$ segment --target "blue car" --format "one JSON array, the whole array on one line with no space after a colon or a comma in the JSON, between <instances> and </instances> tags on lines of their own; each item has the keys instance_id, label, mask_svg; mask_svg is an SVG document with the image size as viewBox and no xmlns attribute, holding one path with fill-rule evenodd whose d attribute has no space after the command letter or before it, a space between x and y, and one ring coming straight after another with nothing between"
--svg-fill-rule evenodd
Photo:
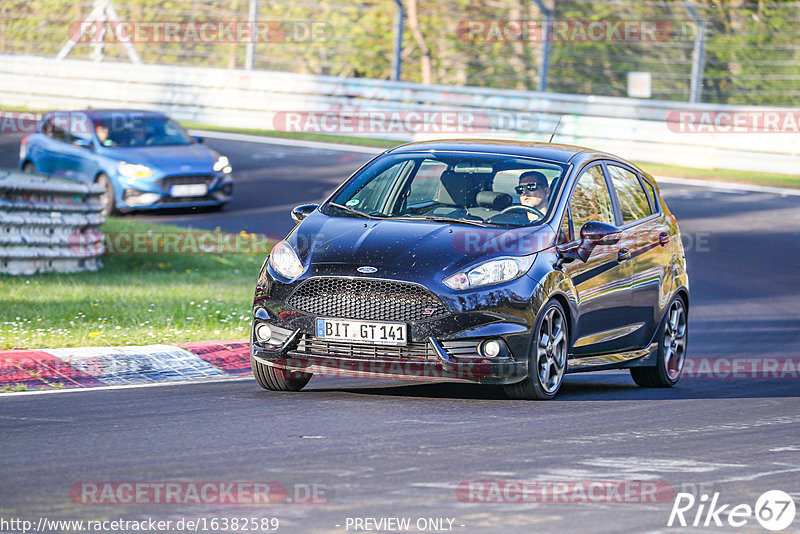
<instances>
[{"instance_id":1,"label":"blue car","mask_svg":"<svg viewBox=\"0 0 800 534\"><path fill-rule=\"evenodd\" d=\"M20 150L20 168L25 172L48 174L78 181L103 185L105 189L102 199L105 215L121 212L166 208L205 207L220 208L231 200L233 191L232 169L227 157L202 144L202 139L190 137L182 127L162 113L134 110L89 110L85 111L51 112L44 115L35 132L22 140Z\"/></svg>"}]
</instances>

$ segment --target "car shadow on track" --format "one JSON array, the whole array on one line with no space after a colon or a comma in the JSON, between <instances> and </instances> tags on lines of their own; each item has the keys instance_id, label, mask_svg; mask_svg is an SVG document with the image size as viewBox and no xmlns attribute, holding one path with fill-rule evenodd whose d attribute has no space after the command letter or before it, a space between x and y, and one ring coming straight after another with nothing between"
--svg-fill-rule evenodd
<instances>
[{"instance_id":1,"label":"car shadow on track","mask_svg":"<svg viewBox=\"0 0 800 534\"><path fill-rule=\"evenodd\" d=\"M773 398L800 397L800 379L705 379L689 378L682 380L675 388L641 388L635 385L627 373L614 372L567 376L557 396L552 402L670 400L742 398ZM336 380L326 380L324 384L318 384L312 379L305 394L325 393L330 394L417 398L509 401L501 386L493 386L448 382L414 383L394 383L383 385L377 380L366 385L350 386L344 379L339 387Z\"/></svg>"}]
</instances>

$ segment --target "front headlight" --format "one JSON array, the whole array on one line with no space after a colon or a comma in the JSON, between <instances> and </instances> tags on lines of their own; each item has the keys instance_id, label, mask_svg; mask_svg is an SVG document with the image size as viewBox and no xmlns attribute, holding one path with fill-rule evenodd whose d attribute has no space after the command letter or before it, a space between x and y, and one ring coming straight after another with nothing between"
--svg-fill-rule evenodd
<instances>
[{"instance_id":1,"label":"front headlight","mask_svg":"<svg viewBox=\"0 0 800 534\"><path fill-rule=\"evenodd\" d=\"M119 162L117 169L119 174L127 178L146 178L152 176L152 169L144 165L135 164L124 162Z\"/></svg>"},{"instance_id":2,"label":"front headlight","mask_svg":"<svg viewBox=\"0 0 800 534\"><path fill-rule=\"evenodd\" d=\"M443 283L452 290L462 290L506 282L519 277L526 273L537 255L533 254L528 256L518 257L499 258L478 264L444 279Z\"/></svg>"},{"instance_id":3,"label":"front headlight","mask_svg":"<svg viewBox=\"0 0 800 534\"><path fill-rule=\"evenodd\" d=\"M221 171L227 174L232 171L229 160L226 156L220 156L214 164L213 169L216 173Z\"/></svg>"},{"instance_id":4,"label":"front headlight","mask_svg":"<svg viewBox=\"0 0 800 534\"><path fill-rule=\"evenodd\" d=\"M299 276L303 271L303 267L300 261L290 245L284 239L274 246L270 254L269 261L270 266L278 273L288 279L293 279Z\"/></svg>"}]
</instances>

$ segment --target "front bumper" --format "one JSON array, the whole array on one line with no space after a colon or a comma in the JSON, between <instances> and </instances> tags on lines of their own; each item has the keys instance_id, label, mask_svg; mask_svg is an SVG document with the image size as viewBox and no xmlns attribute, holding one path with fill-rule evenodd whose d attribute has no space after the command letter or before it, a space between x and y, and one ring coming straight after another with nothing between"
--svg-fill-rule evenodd
<instances>
[{"instance_id":1,"label":"front bumper","mask_svg":"<svg viewBox=\"0 0 800 534\"><path fill-rule=\"evenodd\" d=\"M208 191L206 195L194 197L173 197L169 195L169 191L159 185L160 180L149 179L145 180L126 180L122 177L118 177L121 187L117 194L116 203L118 208L124 210L146 210L197 207L212 207L224 205L232 199L233 193L233 181L230 175L217 173L208 181ZM148 198L144 202L140 201L141 198Z\"/></svg>"},{"instance_id":2,"label":"front bumper","mask_svg":"<svg viewBox=\"0 0 800 534\"><path fill-rule=\"evenodd\" d=\"M445 290L435 292L447 309L447 313L435 318L419 320L399 320L408 326L408 346L389 348L368 344L332 342L316 337L315 320L317 316L324 316L368 320L364 318L309 313L287 305L299 284L311 277L339 277L353 270L343 266L315 267L315 272L289 283L277 281L266 266L262 271L256 291L253 327L251 331L251 357L265 365L320 374L369 377L467 381L489 384L508 384L518 382L527 376L532 327L539 304L535 280L525 276L503 285L468 292L450 293ZM277 336L269 341L273 344L256 342L253 330L259 322L267 323ZM498 340L503 347L499 355L489 358L480 349L481 341ZM409 276L400 276L390 276L392 282L418 283ZM366 277L350 278L355 280L370 279Z\"/></svg>"},{"instance_id":3,"label":"front bumper","mask_svg":"<svg viewBox=\"0 0 800 534\"><path fill-rule=\"evenodd\" d=\"M458 360L447 352L442 343L431 337L428 342L436 354L436 360L421 360L379 357L374 358L311 354L297 350L299 331L295 331L286 345L279 350L269 349L251 342L251 357L260 363L283 369L326 375L377 378L393 378L447 381L463 381L487 384L509 384L523 379L527 374L527 361L514 361L510 358L494 361L480 357L477 353L471 361Z\"/></svg>"}]
</instances>

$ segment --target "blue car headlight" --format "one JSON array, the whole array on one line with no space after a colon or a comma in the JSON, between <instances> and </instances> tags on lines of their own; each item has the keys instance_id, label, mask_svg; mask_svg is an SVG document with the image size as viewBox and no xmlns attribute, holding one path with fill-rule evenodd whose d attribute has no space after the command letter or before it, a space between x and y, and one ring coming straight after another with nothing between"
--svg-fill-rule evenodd
<instances>
[{"instance_id":1,"label":"blue car headlight","mask_svg":"<svg viewBox=\"0 0 800 534\"><path fill-rule=\"evenodd\" d=\"M453 290L462 290L506 282L517 278L523 275L529 270L535 259L536 254L526 256L498 258L480 263L448 277L443 280L444 285Z\"/></svg>"},{"instance_id":2,"label":"blue car headlight","mask_svg":"<svg viewBox=\"0 0 800 534\"><path fill-rule=\"evenodd\" d=\"M153 175L152 169L144 165L128 163L126 162L120 162L117 167L117 170L120 175L129 178L147 178Z\"/></svg>"},{"instance_id":3,"label":"blue car headlight","mask_svg":"<svg viewBox=\"0 0 800 534\"><path fill-rule=\"evenodd\" d=\"M213 165L213 170L216 172L223 172L229 174L232 170L229 160L226 156L220 156L217 160Z\"/></svg>"}]
</instances>

